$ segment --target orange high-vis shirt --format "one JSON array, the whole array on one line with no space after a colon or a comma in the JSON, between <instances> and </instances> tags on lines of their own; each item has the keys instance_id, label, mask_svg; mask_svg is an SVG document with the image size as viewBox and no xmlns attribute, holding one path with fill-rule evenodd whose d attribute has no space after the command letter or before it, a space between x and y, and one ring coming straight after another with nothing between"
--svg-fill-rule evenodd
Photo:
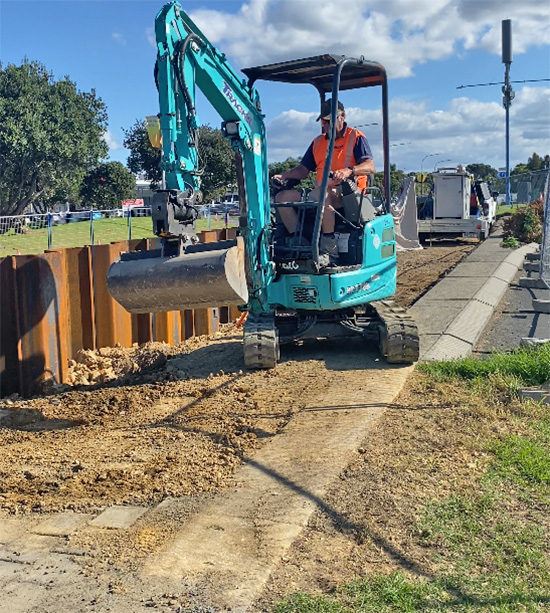
<instances>
[{"instance_id":1,"label":"orange high-vis shirt","mask_svg":"<svg viewBox=\"0 0 550 613\"><path fill-rule=\"evenodd\" d=\"M333 171L357 165L353 152L356 140L360 136L365 135L355 128L346 127L344 134L340 137L336 137L331 165L331 171ZM313 154L316 165L316 180L319 185L321 184L329 140L323 133L313 140ZM367 187L368 179L367 175L357 176L357 183L359 188L363 189ZM334 183L329 183L329 185L334 185Z\"/></svg>"}]
</instances>

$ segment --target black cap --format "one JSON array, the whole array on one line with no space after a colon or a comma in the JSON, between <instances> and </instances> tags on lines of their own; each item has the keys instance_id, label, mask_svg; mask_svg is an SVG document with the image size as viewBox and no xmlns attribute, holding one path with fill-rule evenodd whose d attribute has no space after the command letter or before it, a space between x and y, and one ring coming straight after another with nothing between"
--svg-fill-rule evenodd
<instances>
[{"instance_id":1,"label":"black cap","mask_svg":"<svg viewBox=\"0 0 550 613\"><path fill-rule=\"evenodd\" d=\"M321 104L321 109L320 114L315 121L319 121L322 117L323 118L330 116L332 111L332 99L329 99ZM338 101L338 111L344 111L344 106L342 102Z\"/></svg>"}]
</instances>

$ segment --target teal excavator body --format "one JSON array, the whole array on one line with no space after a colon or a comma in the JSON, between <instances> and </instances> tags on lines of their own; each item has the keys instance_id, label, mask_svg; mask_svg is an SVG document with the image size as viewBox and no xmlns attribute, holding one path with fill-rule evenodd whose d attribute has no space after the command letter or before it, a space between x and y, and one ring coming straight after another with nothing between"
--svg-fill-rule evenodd
<instances>
[{"instance_id":1,"label":"teal excavator body","mask_svg":"<svg viewBox=\"0 0 550 613\"><path fill-rule=\"evenodd\" d=\"M308 338L358 336L377 340L388 362L414 362L418 356L418 335L412 318L387 299L396 292L396 248L393 221L389 207L389 162L387 84L385 69L375 62L341 56L325 55L245 69L246 80L235 73L224 56L210 43L176 1L163 6L155 21L157 56L155 79L158 86L164 186L154 196L152 208L153 230L161 239L161 248L154 251L125 253L109 270L107 283L113 297L132 313L237 305L248 312L244 333L244 357L247 368L272 368L278 363L280 343ZM317 89L321 103L329 92L335 102L341 90L379 86L382 92L384 168L384 190L370 187L360 192L351 185L343 189L344 213L336 216L342 247L338 266L322 269L319 265L319 246L322 216L335 140L336 103L332 104L333 114L319 202L273 203L268 174L266 134L259 93L253 85L259 79L292 83L309 83ZM235 152L240 205L237 239L201 244L196 237L195 222L201 198L201 175L195 98L198 87L222 118L221 130ZM298 226L292 242L279 218L278 208L292 205L298 213Z\"/></svg>"}]
</instances>

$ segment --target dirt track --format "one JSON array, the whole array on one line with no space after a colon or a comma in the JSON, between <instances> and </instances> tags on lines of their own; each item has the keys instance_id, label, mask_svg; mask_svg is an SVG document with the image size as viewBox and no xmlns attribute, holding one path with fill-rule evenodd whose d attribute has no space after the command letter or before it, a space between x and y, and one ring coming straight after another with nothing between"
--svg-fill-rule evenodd
<instances>
[{"instance_id":1,"label":"dirt track","mask_svg":"<svg viewBox=\"0 0 550 613\"><path fill-rule=\"evenodd\" d=\"M159 501L166 497L211 491L229 485L234 468L266 438L276 434L300 408L311 390L318 392L330 383L325 364L320 361L300 361L300 349L283 352L283 361L275 371L244 372L239 331L229 326L221 333L209 338L191 339L177 348L155 343L127 350L120 348L84 352L72 368L76 389L28 400L5 399L0 405L10 413L1 423L0 507L12 512L46 511L66 509L82 509L120 503L145 503ZM472 249L474 245L452 245L399 254L397 302L407 308Z\"/></svg>"},{"instance_id":2,"label":"dirt track","mask_svg":"<svg viewBox=\"0 0 550 613\"><path fill-rule=\"evenodd\" d=\"M283 350L282 361L275 371L248 372L244 369L239 331L229 325L221 333L209 338L191 339L177 348L156 344L128 349L117 348L83 353L72 368L76 386L26 401L16 398L0 400L0 409L9 413L0 422L0 508L6 513L28 516L62 510L97 511L113 504L152 505L166 499L178 499L168 510L160 511L123 534L83 532L71 541L71 546L96 553L84 560L85 574L100 579L115 559L124 573L138 570L145 558L163 547L181 527L183 521L203 505L214 492L231 486L236 466L277 433L303 408L309 396L322 396L337 375L331 368L331 347L313 354L301 347ZM407 308L474 248L474 244L442 245L419 251L398 254L398 288L395 301ZM358 386L365 381L364 371L354 370ZM408 426L396 420L396 438ZM276 585L270 589L274 595L279 591Z\"/></svg>"}]
</instances>

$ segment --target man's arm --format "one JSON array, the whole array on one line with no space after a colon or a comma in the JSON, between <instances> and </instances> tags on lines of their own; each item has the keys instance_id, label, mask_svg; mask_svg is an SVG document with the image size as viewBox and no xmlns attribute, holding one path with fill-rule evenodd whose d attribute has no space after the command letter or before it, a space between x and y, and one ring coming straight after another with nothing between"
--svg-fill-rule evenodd
<instances>
[{"instance_id":1,"label":"man's arm","mask_svg":"<svg viewBox=\"0 0 550 613\"><path fill-rule=\"evenodd\" d=\"M273 177L281 181L285 181L291 179L303 180L308 176L309 172L313 171L316 167L313 155L313 144L311 144L302 159L301 163L293 168L286 171L279 175Z\"/></svg>"},{"instance_id":2,"label":"man's arm","mask_svg":"<svg viewBox=\"0 0 550 613\"><path fill-rule=\"evenodd\" d=\"M348 167L349 168L340 169L333 172L333 176L335 181L340 181L344 180L353 176L359 176L363 175L374 174L375 170L374 161L371 159L367 159L362 162L354 166L353 169Z\"/></svg>"},{"instance_id":3,"label":"man's arm","mask_svg":"<svg viewBox=\"0 0 550 613\"><path fill-rule=\"evenodd\" d=\"M278 176L280 180L285 181L291 179L303 180L307 177L309 173L309 169L305 166L303 164L299 164L299 165L282 173L282 174Z\"/></svg>"}]
</instances>

